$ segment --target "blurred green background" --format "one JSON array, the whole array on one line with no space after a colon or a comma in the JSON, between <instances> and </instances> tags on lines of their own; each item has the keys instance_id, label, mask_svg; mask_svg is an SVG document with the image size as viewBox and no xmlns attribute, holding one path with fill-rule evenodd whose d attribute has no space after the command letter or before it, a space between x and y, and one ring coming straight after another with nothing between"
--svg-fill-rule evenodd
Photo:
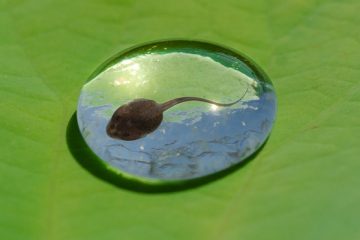
<instances>
[{"instance_id":1,"label":"blurred green background","mask_svg":"<svg viewBox=\"0 0 360 240\"><path fill-rule=\"evenodd\" d=\"M166 1L98 0L80 1L40 0L36 1L0 0L0 238L5 240L20 239L240 239L249 240L288 239L296 240L311 239L360 239L360 192L357 188L360 184L360 137L360 13L360 0L289 1L281 0L255 1L223 0L219 1L199 0ZM92 175L76 161L70 152L66 140L66 129L76 109L78 95L82 85L95 68L111 55L132 45L165 38L187 38L211 41L236 49L250 56L268 73L278 93L278 112L276 125L264 149L251 161L240 169L207 184L171 193L143 193L115 186Z\"/></svg>"}]
</instances>

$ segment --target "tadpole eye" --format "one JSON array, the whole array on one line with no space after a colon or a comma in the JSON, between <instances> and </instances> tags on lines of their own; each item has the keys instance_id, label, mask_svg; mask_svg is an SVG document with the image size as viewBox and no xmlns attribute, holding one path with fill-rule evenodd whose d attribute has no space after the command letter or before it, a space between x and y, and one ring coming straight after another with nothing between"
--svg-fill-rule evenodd
<instances>
[{"instance_id":1,"label":"tadpole eye","mask_svg":"<svg viewBox=\"0 0 360 240\"><path fill-rule=\"evenodd\" d=\"M114 123L112 123L108 125L108 129L111 130L115 129L116 127Z\"/></svg>"}]
</instances>

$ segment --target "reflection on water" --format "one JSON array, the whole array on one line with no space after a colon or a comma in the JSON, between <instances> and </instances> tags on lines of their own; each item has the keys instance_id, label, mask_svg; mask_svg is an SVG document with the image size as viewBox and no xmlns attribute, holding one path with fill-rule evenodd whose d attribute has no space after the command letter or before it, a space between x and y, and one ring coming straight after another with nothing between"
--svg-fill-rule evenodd
<instances>
[{"instance_id":1,"label":"reflection on water","mask_svg":"<svg viewBox=\"0 0 360 240\"><path fill-rule=\"evenodd\" d=\"M265 140L271 130L275 105L275 95L271 92L266 92L257 100L253 100L246 103L246 107L232 109L222 108L215 112L202 112L200 118L185 118L179 122L166 121L166 114L163 122L158 129L144 138L133 141L120 141L108 137L104 129L110 118L104 116L107 109L115 107L108 105L93 107L79 107L78 117L81 130L86 137L87 143L99 157L115 167L132 174L148 178L165 179L188 179L207 175L226 168L243 160L256 150ZM191 115L189 112L175 112L171 114L186 116Z\"/></svg>"}]
</instances>

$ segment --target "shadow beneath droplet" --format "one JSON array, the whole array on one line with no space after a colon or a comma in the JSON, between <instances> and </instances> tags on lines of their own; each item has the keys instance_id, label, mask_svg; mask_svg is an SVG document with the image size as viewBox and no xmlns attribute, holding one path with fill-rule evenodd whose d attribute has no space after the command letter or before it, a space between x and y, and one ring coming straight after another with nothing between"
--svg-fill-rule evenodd
<instances>
[{"instance_id":1,"label":"shadow beneath droplet","mask_svg":"<svg viewBox=\"0 0 360 240\"><path fill-rule=\"evenodd\" d=\"M132 191L146 193L165 193L181 191L195 188L217 180L245 166L249 162L254 159L264 146L268 140L254 153L249 157L241 162L229 168L211 175L195 179L189 180L166 183L149 183L134 179L130 179L122 175L108 169L106 164L96 156L86 144L79 130L76 115L76 111L70 119L67 127L66 138L68 147L71 153L77 162L94 176L115 186Z\"/></svg>"}]
</instances>

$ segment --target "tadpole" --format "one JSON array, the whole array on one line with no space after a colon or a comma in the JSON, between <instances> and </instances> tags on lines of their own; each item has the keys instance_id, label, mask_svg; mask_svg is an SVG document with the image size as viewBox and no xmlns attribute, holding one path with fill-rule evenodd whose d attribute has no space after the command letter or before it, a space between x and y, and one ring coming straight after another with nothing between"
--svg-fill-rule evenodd
<instances>
[{"instance_id":1,"label":"tadpole","mask_svg":"<svg viewBox=\"0 0 360 240\"><path fill-rule=\"evenodd\" d=\"M181 97L173 99L163 103L158 103L154 100L139 98L140 99L135 99L119 107L113 114L106 128L107 135L116 139L130 141L144 137L148 134L156 130L161 123L163 118L163 112L177 104L189 101L197 101L204 102L216 105L216 106L225 107L231 106L241 101L247 93L248 89L246 91L240 99L230 103L219 103L206 99L198 97Z\"/></svg>"}]
</instances>

